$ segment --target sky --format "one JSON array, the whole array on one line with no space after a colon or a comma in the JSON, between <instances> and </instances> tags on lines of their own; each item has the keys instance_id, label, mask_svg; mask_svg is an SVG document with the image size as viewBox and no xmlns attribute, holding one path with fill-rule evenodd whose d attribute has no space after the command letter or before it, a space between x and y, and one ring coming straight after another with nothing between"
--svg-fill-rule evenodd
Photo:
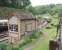
<instances>
[{"instance_id":1,"label":"sky","mask_svg":"<svg viewBox=\"0 0 62 50\"><path fill-rule=\"evenodd\" d=\"M62 4L62 0L30 0L32 5L33 6L44 5L55 4Z\"/></svg>"}]
</instances>

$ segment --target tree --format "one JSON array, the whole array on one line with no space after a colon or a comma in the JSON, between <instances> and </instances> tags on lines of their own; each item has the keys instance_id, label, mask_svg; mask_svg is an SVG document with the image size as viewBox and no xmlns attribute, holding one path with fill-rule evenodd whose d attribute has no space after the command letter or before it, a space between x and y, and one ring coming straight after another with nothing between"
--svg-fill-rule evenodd
<instances>
[{"instance_id":1,"label":"tree","mask_svg":"<svg viewBox=\"0 0 62 50\"><path fill-rule=\"evenodd\" d=\"M33 6L32 8L32 5L30 5L26 7L26 11L27 10L33 14L35 15L36 14L36 10Z\"/></svg>"},{"instance_id":2,"label":"tree","mask_svg":"<svg viewBox=\"0 0 62 50\"><path fill-rule=\"evenodd\" d=\"M9 6L10 3L9 0L0 0L0 6Z\"/></svg>"},{"instance_id":3,"label":"tree","mask_svg":"<svg viewBox=\"0 0 62 50\"><path fill-rule=\"evenodd\" d=\"M49 9L48 6L42 6L32 7L32 6L28 8L30 9L27 9L33 13L33 14L38 15L42 14L46 14Z\"/></svg>"},{"instance_id":4,"label":"tree","mask_svg":"<svg viewBox=\"0 0 62 50\"><path fill-rule=\"evenodd\" d=\"M17 8L24 8L29 5L30 5L30 0L0 0L0 6L12 7Z\"/></svg>"},{"instance_id":5,"label":"tree","mask_svg":"<svg viewBox=\"0 0 62 50\"><path fill-rule=\"evenodd\" d=\"M46 14L51 14L49 15L53 16L57 14L61 11L62 13L62 5L60 4L54 5L56 4L52 4L48 5L45 5L33 7L31 6L27 9L35 15L39 15Z\"/></svg>"},{"instance_id":6,"label":"tree","mask_svg":"<svg viewBox=\"0 0 62 50\"><path fill-rule=\"evenodd\" d=\"M10 0L12 1L11 6L17 8L24 8L30 4L30 0Z\"/></svg>"}]
</instances>

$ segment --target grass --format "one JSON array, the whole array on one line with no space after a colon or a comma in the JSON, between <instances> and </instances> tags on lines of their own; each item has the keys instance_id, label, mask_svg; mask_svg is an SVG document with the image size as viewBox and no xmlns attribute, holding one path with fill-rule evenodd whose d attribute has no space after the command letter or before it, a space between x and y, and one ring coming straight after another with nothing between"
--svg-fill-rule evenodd
<instances>
[{"instance_id":1,"label":"grass","mask_svg":"<svg viewBox=\"0 0 62 50\"><path fill-rule=\"evenodd\" d=\"M24 48L28 47L34 44L37 41L38 38L40 38L40 36L42 36L43 35L42 32L33 32L32 38L31 39L27 37L24 38L24 42L23 43L19 43L16 47L19 48L18 50L23 50ZM28 42L27 40L29 40ZM24 42L26 42L24 43ZM28 39L27 39L28 38Z\"/></svg>"},{"instance_id":2,"label":"grass","mask_svg":"<svg viewBox=\"0 0 62 50\"><path fill-rule=\"evenodd\" d=\"M42 31L47 33L44 34L48 33L47 37L44 37L43 42L41 39L40 42L36 45L37 46L31 49L33 50L49 50L49 42L50 40L55 38L57 31L56 33L57 27L51 26L51 24L52 23L56 25L57 25L58 21L57 23L58 20L57 19L55 20L56 19L52 20L52 22L51 23L50 22L48 26L52 27L49 29L45 29L45 27Z\"/></svg>"},{"instance_id":3,"label":"grass","mask_svg":"<svg viewBox=\"0 0 62 50\"><path fill-rule=\"evenodd\" d=\"M36 47L31 50L48 50L49 48L49 40L54 38L56 35L56 28L52 28L50 29L45 29L44 31L48 33L48 36L43 38L45 39L43 41L39 40L41 41L36 45Z\"/></svg>"}]
</instances>

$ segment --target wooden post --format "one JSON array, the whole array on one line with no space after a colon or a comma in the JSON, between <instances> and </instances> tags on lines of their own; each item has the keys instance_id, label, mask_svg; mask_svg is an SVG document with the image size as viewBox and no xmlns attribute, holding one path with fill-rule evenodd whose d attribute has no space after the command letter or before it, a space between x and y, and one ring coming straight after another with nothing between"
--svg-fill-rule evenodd
<instances>
[{"instance_id":1,"label":"wooden post","mask_svg":"<svg viewBox=\"0 0 62 50\"><path fill-rule=\"evenodd\" d=\"M59 48L59 43L58 45L57 41L54 41L52 39L49 43L49 50L58 50Z\"/></svg>"}]
</instances>

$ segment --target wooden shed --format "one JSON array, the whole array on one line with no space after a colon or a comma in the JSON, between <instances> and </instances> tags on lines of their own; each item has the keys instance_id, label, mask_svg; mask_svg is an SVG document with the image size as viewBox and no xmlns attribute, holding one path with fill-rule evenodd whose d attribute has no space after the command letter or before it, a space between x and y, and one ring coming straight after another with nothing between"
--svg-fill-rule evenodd
<instances>
[{"instance_id":1,"label":"wooden shed","mask_svg":"<svg viewBox=\"0 0 62 50\"><path fill-rule=\"evenodd\" d=\"M22 13L18 12L20 13L16 12L13 12L9 18L9 23L8 21L9 25L8 23L8 28L10 39L10 40L12 43L17 42L22 39L22 37L26 36L30 36L34 30L35 32L37 28L37 21L35 17L30 13Z\"/></svg>"}]
</instances>

